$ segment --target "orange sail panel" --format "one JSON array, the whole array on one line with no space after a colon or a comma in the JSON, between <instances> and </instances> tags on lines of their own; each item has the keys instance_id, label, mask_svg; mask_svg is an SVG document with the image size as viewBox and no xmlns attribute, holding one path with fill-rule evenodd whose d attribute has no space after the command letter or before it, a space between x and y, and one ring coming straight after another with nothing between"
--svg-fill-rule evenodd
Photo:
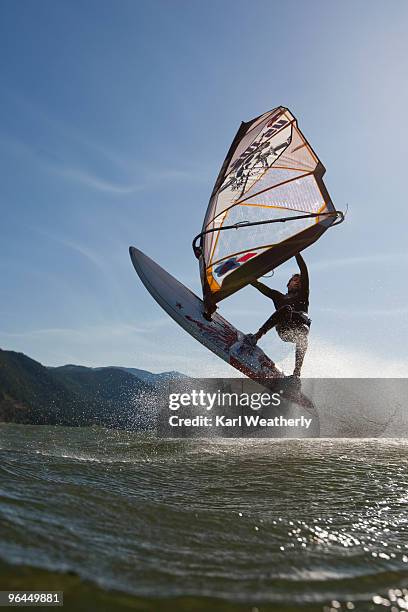
<instances>
[{"instance_id":1,"label":"orange sail panel","mask_svg":"<svg viewBox=\"0 0 408 612\"><path fill-rule=\"evenodd\" d=\"M318 239L336 219L336 212L322 180L325 169L299 129L295 118L286 107L278 107L246 123L241 124L218 176L205 217L202 231L201 246L203 261L202 277L204 293L208 301L215 304L283 263ZM291 220L280 223L261 224L265 221L293 217L311 213L324 215ZM256 226L240 227L224 231L220 228L246 222L262 222Z\"/></svg>"}]
</instances>

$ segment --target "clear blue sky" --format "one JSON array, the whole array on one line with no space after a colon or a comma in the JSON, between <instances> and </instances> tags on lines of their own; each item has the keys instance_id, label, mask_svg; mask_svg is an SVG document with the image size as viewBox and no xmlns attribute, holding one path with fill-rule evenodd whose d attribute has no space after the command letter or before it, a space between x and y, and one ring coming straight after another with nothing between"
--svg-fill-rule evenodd
<instances>
[{"instance_id":1,"label":"clear blue sky","mask_svg":"<svg viewBox=\"0 0 408 612\"><path fill-rule=\"evenodd\" d=\"M312 337L304 373L319 375L407 374L408 309L407 302L407 214L408 2L404 1L253 1L230 0L188 1L41 0L34 2L1 1L0 10L1 71L0 168L0 347L24 352L46 364L125 365L154 370L178 369L193 374L219 373L220 362L169 319L143 288L127 257L130 243L140 248L198 293L199 278L190 243L199 230L214 180L239 123L278 105L289 106L327 169L325 181L337 209L350 205L346 223L328 233L304 254L310 266ZM249 287L221 305L222 313L245 332L254 331L271 313L271 303ZM288 264L269 281L282 290L295 265ZM261 344L274 359L282 348L272 332Z\"/></svg>"}]
</instances>

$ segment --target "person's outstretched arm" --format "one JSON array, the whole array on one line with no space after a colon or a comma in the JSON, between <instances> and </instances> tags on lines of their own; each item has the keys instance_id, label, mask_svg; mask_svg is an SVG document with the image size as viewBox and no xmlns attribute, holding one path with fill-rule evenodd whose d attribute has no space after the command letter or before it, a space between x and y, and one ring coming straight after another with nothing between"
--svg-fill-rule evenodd
<instances>
[{"instance_id":1,"label":"person's outstretched arm","mask_svg":"<svg viewBox=\"0 0 408 612\"><path fill-rule=\"evenodd\" d=\"M284 297L282 293L276 290L270 288L264 284L258 281L253 281L252 285L268 298L273 300L276 309L278 308L281 301L283 297Z\"/></svg>"},{"instance_id":2,"label":"person's outstretched arm","mask_svg":"<svg viewBox=\"0 0 408 612\"><path fill-rule=\"evenodd\" d=\"M299 252L296 256L296 260L300 270L301 278L301 288L303 296L308 300L309 294L309 276L307 266L302 256L301 256Z\"/></svg>"}]
</instances>

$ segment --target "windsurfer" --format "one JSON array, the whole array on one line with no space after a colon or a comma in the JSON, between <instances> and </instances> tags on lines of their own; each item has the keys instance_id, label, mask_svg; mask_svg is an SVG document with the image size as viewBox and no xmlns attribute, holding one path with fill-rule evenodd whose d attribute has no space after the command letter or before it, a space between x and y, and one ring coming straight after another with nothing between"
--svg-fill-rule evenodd
<instances>
[{"instance_id":1,"label":"windsurfer","mask_svg":"<svg viewBox=\"0 0 408 612\"><path fill-rule=\"evenodd\" d=\"M306 264L301 255L297 253L296 258L301 274L294 274L287 283L288 292L284 294L276 290L271 289L257 280L252 285L274 302L276 311L272 315L259 329L256 333L247 335L246 340L254 347L262 336L275 327L280 338L284 341L294 343L296 347L294 376L299 377L308 345L308 337L311 321L307 315L309 306L309 278Z\"/></svg>"}]
</instances>

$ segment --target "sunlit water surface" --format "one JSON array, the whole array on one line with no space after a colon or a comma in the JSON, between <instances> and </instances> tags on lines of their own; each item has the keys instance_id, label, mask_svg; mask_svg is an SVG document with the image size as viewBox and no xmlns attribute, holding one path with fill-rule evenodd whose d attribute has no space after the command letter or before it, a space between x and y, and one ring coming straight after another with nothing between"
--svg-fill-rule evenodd
<instances>
[{"instance_id":1,"label":"sunlit water surface","mask_svg":"<svg viewBox=\"0 0 408 612\"><path fill-rule=\"evenodd\" d=\"M0 430L1 465L0 496L2 580L1 588L59 588L65 591L66 609L90 609L98 601L98 609L183 610L383 610L408 610L408 443L401 440L159 440L152 435L95 429L1 425Z\"/></svg>"}]
</instances>

